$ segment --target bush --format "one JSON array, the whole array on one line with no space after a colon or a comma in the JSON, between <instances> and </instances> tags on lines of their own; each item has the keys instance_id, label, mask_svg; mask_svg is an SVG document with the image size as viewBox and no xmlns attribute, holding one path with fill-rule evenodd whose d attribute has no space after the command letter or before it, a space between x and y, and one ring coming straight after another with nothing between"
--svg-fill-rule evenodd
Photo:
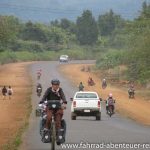
<instances>
[{"instance_id":1,"label":"bush","mask_svg":"<svg viewBox=\"0 0 150 150\"><path fill-rule=\"evenodd\" d=\"M99 58L96 60L96 64L97 68L102 69L107 69L114 68L115 66L123 64L125 62L126 58L125 55L126 57L126 51L120 50L109 50L107 53L99 54Z\"/></svg>"},{"instance_id":2,"label":"bush","mask_svg":"<svg viewBox=\"0 0 150 150\"><path fill-rule=\"evenodd\" d=\"M33 52L31 51L42 52L44 49L44 45L41 43L37 41L28 41L18 40L16 41L12 44L11 49L14 51L28 51Z\"/></svg>"}]
</instances>

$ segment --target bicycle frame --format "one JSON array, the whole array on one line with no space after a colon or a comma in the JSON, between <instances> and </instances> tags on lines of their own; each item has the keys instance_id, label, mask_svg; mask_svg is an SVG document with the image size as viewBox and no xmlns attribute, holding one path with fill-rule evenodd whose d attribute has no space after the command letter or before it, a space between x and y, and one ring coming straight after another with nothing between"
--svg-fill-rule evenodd
<instances>
[{"instance_id":1,"label":"bicycle frame","mask_svg":"<svg viewBox=\"0 0 150 150\"><path fill-rule=\"evenodd\" d=\"M51 143L51 150L55 150L56 136L56 129L55 122L54 115L52 112L52 118L51 122L50 131L51 135L50 133ZM52 106L51 104L52 109L56 109L56 105L55 102L61 102L57 100L53 100L55 101L52 101L51 102ZM52 103L54 102L54 104ZM61 106L60 105L60 107L61 107Z\"/></svg>"},{"instance_id":2,"label":"bicycle frame","mask_svg":"<svg viewBox=\"0 0 150 150\"><path fill-rule=\"evenodd\" d=\"M55 126L54 113L52 116L51 129L50 127L51 134L50 139L51 137L51 150L55 150L56 134L56 130Z\"/></svg>"}]
</instances>

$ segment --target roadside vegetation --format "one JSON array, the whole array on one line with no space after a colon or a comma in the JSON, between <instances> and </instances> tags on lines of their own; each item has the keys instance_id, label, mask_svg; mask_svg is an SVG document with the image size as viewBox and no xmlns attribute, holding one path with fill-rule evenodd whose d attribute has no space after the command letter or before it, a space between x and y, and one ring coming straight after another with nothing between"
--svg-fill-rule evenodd
<instances>
[{"instance_id":1,"label":"roadside vegetation","mask_svg":"<svg viewBox=\"0 0 150 150\"><path fill-rule=\"evenodd\" d=\"M13 16L4 16L0 15L0 63L2 64L12 62L36 60L57 60L61 54L68 54L71 59L96 59L96 65L97 69L107 70L121 65L125 65L128 69L126 72L126 76L127 80L131 80L141 82L139 83L145 84L150 82L150 37L150 4L143 1L143 5L140 13L138 17L133 20L126 20L119 15L114 13L113 10L110 10L104 14L98 16L97 21L90 10L85 10L74 22L65 18L58 20L51 21L49 24L35 23L31 21L23 22L17 18Z\"/></svg>"}]
</instances>

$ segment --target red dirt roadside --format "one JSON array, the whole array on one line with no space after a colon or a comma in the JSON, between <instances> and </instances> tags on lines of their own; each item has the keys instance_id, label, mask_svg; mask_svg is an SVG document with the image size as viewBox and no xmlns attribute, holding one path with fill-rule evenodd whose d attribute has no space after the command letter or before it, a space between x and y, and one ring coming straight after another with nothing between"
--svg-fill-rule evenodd
<instances>
[{"instance_id":1,"label":"red dirt roadside","mask_svg":"<svg viewBox=\"0 0 150 150\"><path fill-rule=\"evenodd\" d=\"M78 87L79 83L80 82L82 81L85 87L85 90L92 90L97 91L102 99L106 99L108 94L111 92L116 100L116 110L121 114L132 119L145 125L146 125L150 126L150 99L146 101L141 97L136 95L136 98L131 100L128 97L127 90L125 91L120 87L121 88L117 88L112 86L108 86L105 90L101 88L101 82L97 75L91 72L81 72L81 68L86 65L78 64L70 64L68 65L63 65L60 67L60 71L66 76ZM90 87L87 85L87 81L89 76L91 76L94 80L96 83L96 85L92 87Z\"/></svg>"},{"instance_id":2,"label":"red dirt roadside","mask_svg":"<svg viewBox=\"0 0 150 150\"><path fill-rule=\"evenodd\" d=\"M2 95L1 91L0 93L0 149L2 149L3 145L6 144L10 143L15 138L17 133L19 129L24 127L27 121L28 116L30 108L30 99L31 83L28 72L27 67L30 63L17 63L13 64L8 64L0 66L0 88L1 88L5 85L8 87L10 85L12 86L14 93L11 100L8 99L8 95L5 100L3 100Z\"/></svg>"}]
</instances>

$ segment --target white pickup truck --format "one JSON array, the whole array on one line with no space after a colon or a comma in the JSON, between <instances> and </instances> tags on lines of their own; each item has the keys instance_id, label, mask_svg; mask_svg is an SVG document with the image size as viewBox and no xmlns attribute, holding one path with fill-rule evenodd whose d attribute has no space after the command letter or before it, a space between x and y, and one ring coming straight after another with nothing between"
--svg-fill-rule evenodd
<instances>
[{"instance_id":1,"label":"white pickup truck","mask_svg":"<svg viewBox=\"0 0 150 150\"><path fill-rule=\"evenodd\" d=\"M79 116L95 116L96 118L96 120L101 120L101 98L99 98L98 94L96 92L86 91L79 91L81 92L76 92L73 98L71 98L72 103L71 106L71 118L72 120L76 120L76 117Z\"/></svg>"}]
</instances>

